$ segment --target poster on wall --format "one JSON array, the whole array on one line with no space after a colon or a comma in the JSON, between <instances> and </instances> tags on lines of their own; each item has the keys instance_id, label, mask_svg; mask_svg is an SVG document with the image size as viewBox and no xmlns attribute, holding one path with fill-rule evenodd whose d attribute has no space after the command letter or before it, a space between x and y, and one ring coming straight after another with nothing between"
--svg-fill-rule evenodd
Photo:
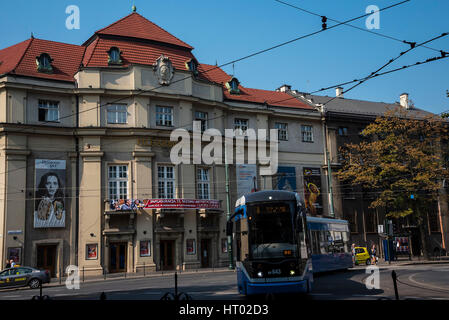
<instances>
[{"instance_id":1,"label":"poster on wall","mask_svg":"<svg viewBox=\"0 0 449 320\"><path fill-rule=\"evenodd\" d=\"M22 248L20 247L12 247L8 248L8 260L13 260L16 264L20 265L21 263L21 252Z\"/></svg>"},{"instance_id":2,"label":"poster on wall","mask_svg":"<svg viewBox=\"0 0 449 320\"><path fill-rule=\"evenodd\" d=\"M244 195L253 192L257 191L257 166L254 164L237 164L236 167L237 189L237 199Z\"/></svg>"},{"instance_id":3,"label":"poster on wall","mask_svg":"<svg viewBox=\"0 0 449 320\"><path fill-rule=\"evenodd\" d=\"M322 201L321 188L321 174L319 168L303 168L304 184L304 189L305 203L306 207L311 215L322 215L323 213Z\"/></svg>"},{"instance_id":4,"label":"poster on wall","mask_svg":"<svg viewBox=\"0 0 449 320\"><path fill-rule=\"evenodd\" d=\"M221 241L222 253L227 253L228 251L228 243L226 238L223 238Z\"/></svg>"},{"instance_id":5,"label":"poster on wall","mask_svg":"<svg viewBox=\"0 0 449 320\"><path fill-rule=\"evenodd\" d=\"M188 255L192 255L196 254L196 250L195 239L187 239L186 242L186 250Z\"/></svg>"},{"instance_id":6,"label":"poster on wall","mask_svg":"<svg viewBox=\"0 0 449 320\"><path fill-rule=\"evenodd\" d=\"M97 258L98 245L96 244L87 244L86 247L86 259L89 260L96 260Z\"/></svg>"},{"instance_id":7,"label":"poster on wall","mask_svg":"<svg viewBox=\"0 0 449 320\"><path fill-rule=\"evenodd\" d=\"M296 180L296 171L295 167L281 166L278 167L277 176L277 190L281 190L295 192L297 191Z\"/></svg>"},{"instance_id":8,"label":"poster on wall","mask_svg":"<svg viewBox=\"0 0 449 320\"><path fill-rule=\"evenodd\" d=\"M150 241L148 240L144 240L146 241L140 241L140 256L142 257L146 257L151 256Z\"/></svg>"},{"instance_id":9,"label":"poster on wall","mask_svg":"<svg viewBox=\"0 0 449 320\"><path fill-rule=\"evenodd\" d=\"M64 200L65 196L64 192L65 188L66 164L66 160L55 160L35 159L35 191L34 224L34 228L58 228L65 227L65 204Z\"/></svg>"}]
</instances>

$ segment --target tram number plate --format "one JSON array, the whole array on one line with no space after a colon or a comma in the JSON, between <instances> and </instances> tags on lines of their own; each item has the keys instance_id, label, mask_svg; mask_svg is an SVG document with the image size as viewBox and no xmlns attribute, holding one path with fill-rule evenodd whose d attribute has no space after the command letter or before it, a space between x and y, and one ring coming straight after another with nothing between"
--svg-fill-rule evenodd
<instances>
[{"instance_id":1,"label":"tram number plate","mask_svg":"<svg viewBox=\"0 0 449 320\"><path fill-rule=\"evenodd\" d=\"M270 275L280 275L281 273L281 269L273 269L267 273Z\"/></svg>"}]
</instances>

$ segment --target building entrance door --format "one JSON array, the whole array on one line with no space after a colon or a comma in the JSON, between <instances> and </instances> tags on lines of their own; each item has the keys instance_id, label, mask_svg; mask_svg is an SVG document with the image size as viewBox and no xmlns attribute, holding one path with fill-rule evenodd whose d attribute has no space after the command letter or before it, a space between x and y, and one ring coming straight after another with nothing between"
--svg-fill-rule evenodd
<instances>
[{"instance_id":1,"label":"building entrance door","mask_svg":"<svg viewBox=\"0 0 449 320\"><path fill-rule=\"evenodd\" d=\"M122 272L126 272L127 266L127 243L123 243L117 242L119 243L110 243L109 247L110 253L109 272L111 273Z\"/></svg>"},{"instance_id":2,"label":"building entrance door","mask_svg":"<svg viewBox=\"0 0 449 320\"><path fill-rule=\"evenodd\" d=\"M56 275L56 251L57 245L38 245L37 248L37 263L36 267L40 269L42 269L49 270L51 277L55 277Z\"/></svg>"},{"instance_id":3,"label":"building entrance door","mask_svg":"<svg viewBox=\"0 0 449 320\"><path fill-rule=\"evenodd\" d=\"M210 254L210 244L211 240L209 239L202 239L201 242L201 267L206 268L210 267L210 261L211 263Z\"/></svg>"},{"instance_id":4,"label":"building entrance door","mask_svg":"<svg viewBox=\"0 0 449 320\"><path fill-rule=\"evenodd\" d=\"M171 240L161 240L160 243L160 255L161 259L160 264L161 270L174 270L175 268L174 255L175 241Z\"/></svg>"}]
</instances>

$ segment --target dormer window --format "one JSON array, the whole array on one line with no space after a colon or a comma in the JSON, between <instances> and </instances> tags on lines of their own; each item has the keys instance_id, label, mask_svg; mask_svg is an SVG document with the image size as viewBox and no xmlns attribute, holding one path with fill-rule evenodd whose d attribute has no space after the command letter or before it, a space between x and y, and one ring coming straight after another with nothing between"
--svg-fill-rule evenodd
<instances>
[{"instance_id":1,"label":"dormer window","mask_svg":"<svg viewBox=\"0 0 449 320\"><path fill-rule=\"evenodd\" d=\"M232 94L240 94L239 85L239 83L238 79L233 77L231 80L226 83L226 87L227 87L231 95Z\"/></svg>"},{"instance_id":2,"label":"dormer window","mask_svg":"<svg viewBox=\"0 0 449 320\"><path fill-rule=\"evenodd\" d=\"M109 55L108 64L113 64L118 65L122 64L121 56L122 52L116 47L111 47L109 51L108 52Z\"/></svg>"},{"instance_id":3,"label":"dormer window","mask_svg":"<svg viewBox=\"0 0 449 320\"><path fill-rule=\"evenodd\" d=\"M44 72L49 73L53 72L52 62L53 60L50 56L50 55L46 53L42 53L40 56L36 57L36 62L38 71L40 72Z\"/></svg>"},{"instance_id":4,"label":"dormer window","mask_svg":"<svg viewBox=\"0 0 449 320\"><path fill-rule=\"evenodd\" d=\"M195 59L191 59L186 62L186 68L190 71L195 75L199 74L198 73L198 64L196 60Z\"/></svg>"}]
</instances>

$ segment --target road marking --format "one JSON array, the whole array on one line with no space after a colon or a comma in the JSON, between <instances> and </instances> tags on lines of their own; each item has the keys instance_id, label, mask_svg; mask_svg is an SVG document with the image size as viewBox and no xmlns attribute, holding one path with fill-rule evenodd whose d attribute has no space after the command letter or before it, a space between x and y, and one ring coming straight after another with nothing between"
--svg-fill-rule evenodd
<instances>
[{"instance_id":1,"label":"road marking","mask_svg":"<svg viewBox=\"0 0 449 320\"><path fill-rule=\"evenodd\" d=\"M424 288L430 289L434 288L435 289L443 290L444 291L449 292L448 288L445 288L437 286L426 284L421 283L412 279L419 273L415 273L411 275L408 278L410 281Z\"/></svg>"}]
</instances>

